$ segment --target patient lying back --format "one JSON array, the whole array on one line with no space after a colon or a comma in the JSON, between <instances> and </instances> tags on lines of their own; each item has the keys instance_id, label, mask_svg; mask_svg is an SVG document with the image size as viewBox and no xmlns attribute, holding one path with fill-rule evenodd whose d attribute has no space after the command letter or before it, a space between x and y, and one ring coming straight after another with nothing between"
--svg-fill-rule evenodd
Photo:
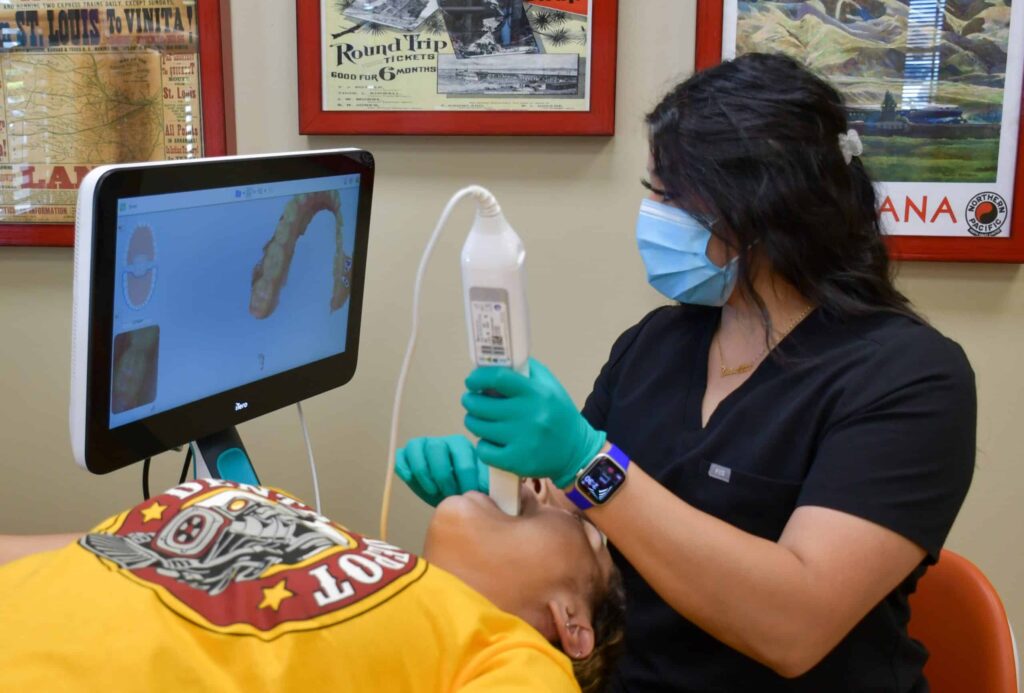
<instances>
[{"instance_id":1,"label":"patient lying back","mask_svg":"<svg viewBox=\"0 0 1024 693\"><path fill-rule=\"evenodd\" d=\"M351 531L281 491L207 479L182 484L109 519L64 548L29 555L0 569L0 690L97 690L139 685L149 690L249 690L309 688L361 691L437 690L486 691L562 691L597 690L608 669L622 629L622 596L619 578L597 530L571 511L549 501L550 489L536 482L523 485L524 513L516 518L506 516L484 495L473 493L446 499L432 517L423 557Z\"/></svg>"}]
</instances>

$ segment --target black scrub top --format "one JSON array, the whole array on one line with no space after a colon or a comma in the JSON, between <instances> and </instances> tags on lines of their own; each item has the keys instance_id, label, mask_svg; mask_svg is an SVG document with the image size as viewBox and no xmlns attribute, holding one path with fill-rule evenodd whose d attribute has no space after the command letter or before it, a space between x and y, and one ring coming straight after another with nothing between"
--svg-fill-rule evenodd
<instances>
[{"instance_id":1,"label":"black scrub top","mask_svg":"<svg viewBox=\"0 0 1024 693\"><path fill-rule=\"evenodd\" d=\"M924 323L889 312L839 321L818 308L797 326L741 386L722 401L703 429L701 419L709 350L721 309L670 305L654 311L617 339L582 414L650 475L689 504L760 537L776 541L796 507L813 504L857 516L899 533L928 552L920 567L873 609L825 659L803 676L788 680L708 635L668 606L613 547L613 556L623 575L627 592L626 650L611 691L815 692L864 691L928 691L922 670L928 651L907 635L908 599L928 564L934 563L968 489L975 460L976 398L973 372L961 347Z\"/></svg>"}]
</instances>

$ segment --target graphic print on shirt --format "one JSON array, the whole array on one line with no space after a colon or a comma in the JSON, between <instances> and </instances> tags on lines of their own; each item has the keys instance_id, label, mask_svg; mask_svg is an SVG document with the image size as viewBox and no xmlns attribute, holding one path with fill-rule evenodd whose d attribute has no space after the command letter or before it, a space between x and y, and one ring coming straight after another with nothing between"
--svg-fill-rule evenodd
<instances>
[{"instance_id":1,"label":"graphic print on shirt","mask_svg":"<svg viewBox=\"0 0 1024 693\"><path fill-rule=\"evenodd\" d=\"M107 567L156 592L166 606L195 624L217 632L253 635L268 640L288 632L319 628L353 618L393 597L421 576L427 567L418 557L386 543L352 533L281 491L212 479L184 483L112 519L81 539L79 545L98 556Z\"/></svg>"}]
</instances>

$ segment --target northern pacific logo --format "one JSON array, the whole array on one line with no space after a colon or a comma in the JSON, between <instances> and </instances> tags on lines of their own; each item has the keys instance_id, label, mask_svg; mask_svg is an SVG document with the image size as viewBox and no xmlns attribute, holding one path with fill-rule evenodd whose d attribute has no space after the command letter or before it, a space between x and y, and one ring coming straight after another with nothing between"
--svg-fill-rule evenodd
<instances>
[{"instance_id":1,"label":"northern pacific logo","mask_svg":"<svg viewBox=\"0 0 1024 693\"><path fill-rule=\"evenodd\" d=\"M991 192L983 192L972 197L967 204L965 215L969 231L972 235L985 237L998 236L1002 231L1008 218L1008 206L1005 200L998 194Z\"/></svg>"}]
</instances>

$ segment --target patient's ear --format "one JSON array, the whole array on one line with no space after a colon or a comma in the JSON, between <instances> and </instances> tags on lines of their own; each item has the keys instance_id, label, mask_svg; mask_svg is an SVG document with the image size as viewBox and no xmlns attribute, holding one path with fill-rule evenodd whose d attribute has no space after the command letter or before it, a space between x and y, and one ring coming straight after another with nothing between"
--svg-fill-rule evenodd
<instances>
[{"instance_id":1,"label":"patient's ear","mask_svg":"<svg viewBox=\"0 0 1024 693\"><path fill-rule=\"evenodd\" d=\"M573 598L567 599L557 598L549 601L548 606L562 650L571 658L578 660L585 659L592 653L595 646L594 634L589 611L585 604Z\"/></svg>"}]
</instances>

